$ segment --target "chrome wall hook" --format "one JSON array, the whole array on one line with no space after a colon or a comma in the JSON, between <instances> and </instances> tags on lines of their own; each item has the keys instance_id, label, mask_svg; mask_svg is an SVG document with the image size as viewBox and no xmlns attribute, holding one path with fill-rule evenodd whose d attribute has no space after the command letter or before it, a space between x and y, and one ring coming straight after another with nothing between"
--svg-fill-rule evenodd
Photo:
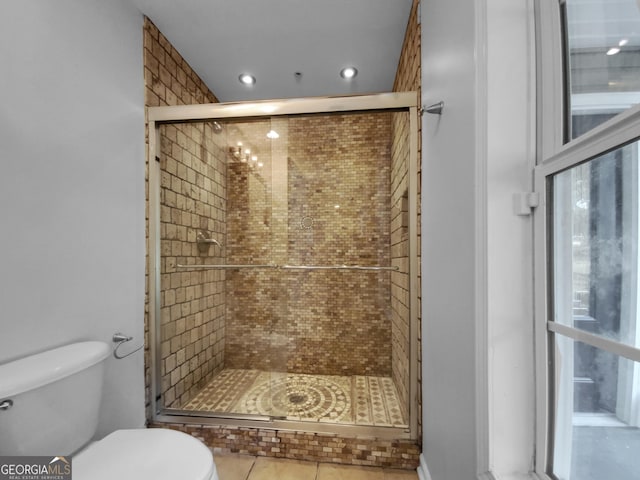
<instances>
[{"instance_id":1,"label":"chrome wall hook","mask_svg":"<svg viewBox=\"0 0 640 480\"><path fill-rule=\"evenodd\" d=\"M112 341L115 343L121 342L125 342L129 341L133 339L133 337L124 335L125 334L119 333L115 333L112 338Z\"/></svg>"},{"instance_id":2,"label":"chrome wall hook","mask_svg":"<svg viewBox=\"0 0 640 480\"><path fill-rule=\"evenodd\" d=\"M444 103L445 102L441 101L439 102L431 105L427 107L424 107L421 112L424 113L434 114L441 115L444 107Z\"/></svg>"}]
</instances>

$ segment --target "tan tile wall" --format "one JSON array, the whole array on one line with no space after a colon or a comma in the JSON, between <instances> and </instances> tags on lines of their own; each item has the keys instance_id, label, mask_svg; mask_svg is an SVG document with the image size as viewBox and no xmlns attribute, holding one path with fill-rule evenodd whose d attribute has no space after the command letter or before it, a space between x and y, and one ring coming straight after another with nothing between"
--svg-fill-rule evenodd
<instances>
[{"instance_id":1,"label":"tan tile wall","mask_svg":"<svg viewBox=\"0 0 640 480\"><path fill-rule=\"evenodd\" d=\"M268 147L262 147L264 134L272 127L267 121L242 127L244 143L253 145L253 152L259 151L264 168L250 170L250 164L234 163L229 169L228 262L236 264L349 265L390 265L390 153L391 113L360 113L356 114L297 116L274 128L282 135ZM390 273L262 270L244 270L229 273L227 337L225 355L226 368L259 369L333 375L391 375Z\"/></svg>"},{"instance_id":2,"label":"tan tile wall","mask_svg":"<svg viewBox=\"0 0 640 480\"><path fill-rule=\"evenodd\" d=\"M409 117L407 112L393 113L392 128L391 211L391 247L392 265L399 267L399 271L391 273L391 312L392 324L391 333L392 355L392 377L396 386L401 404L404 409L403 414L407 414L410 381L409 374L410 344L409 242L408 229L409 218L408 211L408 184L409 146Z\"/></svg>"},{"instance_id":3,"label":"tan tile wall","mask_svg":"<svg viewBox=\"0 0 640 480\"><path fill-rule=\"evenodd\" d=\"M392 332L394 379L400 396L408 399L407 383L404 379L408 374L408 365L404 367L403 362L407 357L404 352L408 345L408 333L409 325L406 307L408 298L408 279L401 274L395 274L392 280L393 328ZM420 0L413 0L412 7L394 85L393 91L418 91L418 99L421 99L421 34L418 13ZM404 262L408 254L408 247L402 237L402 231L397 228L400 223L398 217L405 208L398 208L398 200L405 187L406 167L393 170L392 187L392 198L394 202L394 217L392 231L392 252L394 262ZM400 166L407 154L399 147L404 144L408 129L408 117L397 115L393 123L394 138L393 157L394 166ZM418 252L418 262L420 266L421 222L421 116L418 120L418 234L417 244ZM422 389L421 368L421 349L418 345L418 402L420 411L422 407L421 394ZM419 322L421 319L421 283L420 270L418 270L418 303L417 308ZM422 413L418 412L419 431L417 437L421 439L421 425ZM418 326L418 335L422 331ZM419 344L422 338L418 338Z\"/></svg>"},{"instance_id":4,"label":"tan tile wall","mask_svg":"<svg viewBox=\"0 0 640 480\"><path fill-rule=\"evenodd\" d=\"M163 385L167 392L169 404L182 398L216 366L211 364L216 352L211 340L212 330L220 330L220 313L208 313L211 296L216 296L215 288L208 279L199 287L191 282L195 281L189 273L169 278L168 289L162 292L161 301L167 306L162 313L164 334L176 333L175 340L163 344ZM190 240L196 227L200 225L201 211L210 200L196 201L196 192L204 186L204 171L211 167L205 167L204 157L210 154L201 138L204 129L185 125L180 128L169 129L163 149L167 156L162 157L164 174L162 180L164 187L162 212L164 241L160 247L167 250L170 246L183 254L188 253L194 243L189 241L182 246L185 236ZM145 106L157 106L217 102L216 98L176 50L149 19L145 18L143 30L145 101ZM148 265L147 261L145 305L145 368L147 409L150 405L151 373L150 369L148 304L149 296ZM149 155L147 142L146 196L147 251L148 253L148 161ZM201 340L190 341L194 332L205 333ZM185 310L184 319L179 321L176 316L178 307ZM168 217L176 215L173 227L166 224ZM217 211L224 210L223 206L215 205ZM221 227L214 224L212 229L220 231ZM189 218L190 213L198 218ZM194 184L196 191L190 191ZM190 212L198 207L198 212ZM184 157L184 162L177 163Z\"/></svg>"},{"instance_id":5,"label":"tan tile wall","mask_svg":"<svg viewBox=\"0 0 640 480\"><path fill-rule=\"evenodd\" d=\"M226 242L226 154L210 122L160 125L161 152L160 156L161 186L160 234L161 262L161 366L162 389L165 407L179 407L187 403L224 365L225 313L225 272L218 270L188 270L177 268L178 264L184 265L224 263L224 248L213 244L201 251L196 241L198 233L217 240L224 246Z\"/></svg>"},{"instance_id":6,"label":"tan tile wall","mask_svg":"<svg viewBox=\"0 0 640 480\"><path fill-rule=\"evenodd\" d=\"M290 230L289 245L289 262L302 265L390 265L390 140L391 114L385 112L296 117L291 120L289 129L290 147L289 177L293 194L289 203ZM292 331L299 340L297 348L290 358L290 367L293 371L336 374L389 376L391 372L390 313L390 272L335 271L303 273L289 279L289 307L292 314ZM300 223L305 216L313 217L312 229L300 228Z\"/></svg>"},{"instance_id":7,"label":"tan tile wall","mask_svg":"<svg viewBox=\"0 0 640 480\"><path fill-rule=\"evenodd\" d=\"M145 17L143 29L145 100L146 106L183 105L206 103L218 103L215 96L175 48L149 19Z\"/></svg>"},{"instance_id":8,"label":"tan tile wall","mask_svg":"<svg viewBox=\"0 0 640 480\"><path fill-rule=\"evenodd\" d=\"M272 142L265 135L272 127L270 119L230 123L226 125L230 146L242 142L244 150L249 147L259 160L243 162L234 159L229 163L228 172L229 195L228 200L228 239L227 258L229 264L252 265L282 264L286 262L287 234L287 137L286 133L287 119L278 119L280 139ZM227 368L258 369L268 371L287 371L288 339L287 332L289 318L286 311L287 288L283 281L284 272L266 269L229 270L227 286L227 335L225 347L225 362Z\"/></svg>"},{"instance_id":9,"label":"tan tile wall","mask_svg":"<svg viewBox=\"0 0 640 480\"><path fill-rule=\"evenodd\" d=\"M215 452L224 452L332 463L396 468L414 470L419 464L420 447L414 441L404 440L384 440L371 437L346 437L334 434L327 434L229 427L201 425L166 424L154 426L175 429L189 434L201 440Z\"/></svg>"}]
</instances>

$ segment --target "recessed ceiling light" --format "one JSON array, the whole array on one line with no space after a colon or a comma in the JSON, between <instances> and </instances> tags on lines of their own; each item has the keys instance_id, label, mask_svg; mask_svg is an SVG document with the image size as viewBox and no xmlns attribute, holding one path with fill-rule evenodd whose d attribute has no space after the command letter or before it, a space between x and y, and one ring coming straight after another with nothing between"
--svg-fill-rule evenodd
<instances>
[{"instance_id":1,"label":"recessed ceiling light","mask_svg":"<svg viewBox=\"0 0 640 480\"><path fill-rule=\"evenodd\" d=\"M356 76L358 72L356 68L354 67L344 67L340 72L340 76L345 79L349 80L354 78Z\"/></svg>"},{"instance_id":2,"label":"recessed ceiling light","mask_svg":"<svg viewBox=\"0 0 640 480\"><path fill-rule=\"evenodd\" d=\"M627 44L629 40L625 38L626 39L621 39L619 42L619 46L621 47L626 45Z\"/></svg>"},{"instance_id":3,"label":"recessed ceiling light","mask_svg":"<svg viewBox=\"0 0 640 480\"><path fill-rule=\"evenodd\" d=\"M620 48L614 47L608 50L606 54L612 56L610 55L614 55L620 52Z\"/></svg>"},{"instance_id":4,"label":"recessed ceiling light","mask_svg":"<svg viewBox=\"0 0 640 480\"><path fill-rule=\"evenodd\" d=\"M279 138L279 134L274 130L270 130L266 135L269 139L275 139Z\"/></svg>"},{"instance_id":5,"label":"recessed ceiling light","mask_svg":"<svg viewBox=\"0 0 640 480\"><path fill-rule=\"evenodd\" d=\"M250 86L251 85L255 85L256 81L255 77L247 73L244 73L239 76L239 80L242 84Z\"/></svg>"}]
</instances>

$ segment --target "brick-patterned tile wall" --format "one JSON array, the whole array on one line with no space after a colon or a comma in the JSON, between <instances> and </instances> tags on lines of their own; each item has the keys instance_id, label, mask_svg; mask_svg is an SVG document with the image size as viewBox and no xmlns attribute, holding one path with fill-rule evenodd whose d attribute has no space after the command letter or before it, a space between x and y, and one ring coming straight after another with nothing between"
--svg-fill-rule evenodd
<instances>
[{"instance_id":1,"label":"brick-patterned tile wall","mask_svg":"<svg viewBox=\"0 0 640 480\"><path fill-rule=\"evenodd\" d=\"M228 232L227 259L229 264L250 265L282 264L286 262L287 229L286 216L287 188L287 137L286 133L287 119L278 119L277 129L269 119L239 121L224 124L231 149L241 142L243 151L252 150L249 159L232 157L228 169ZM225 348L225 363L227 368L258 369L268 371L286 371L287 367L288 344L287 327L289 320L286 310L287 289L283 281L283 272L269 269L230 270L227 275L227 334ZM273 142L265 136L273 127L281 137Z\"/></svg>"},{"instance_id":2,"label":"brick-patterned tile wall","mask_svg":"<svg viewBox=\"0 0 640 480\"><path fill-rule=\"evenodd\" d=\"M224 366L225 314L225 271L207 270L189 270L176 267L183 265L224 263L224 247L209 245L202 249L197 244L198 233L217 240L224 246L226 242L226 152L210 122L196 122L160 125L160 152L161 188L160 192L161 308L161 374L164 405L168 407L180 407L192 399Z\"/></svg>"},{"instance_id":3,"label":"brick-patterned tile wall","mask_svg":"<svg viewBox=\"0 0 640 480\"><path fill-rule=\"evenodd\" d=\"M399 271L391 273L391 313L392 323L391 334L392 356L392 376L398 392L401 406L405 409L403 414L407 415L410 382L409 373L410 345L409 241L408 230L409 217L408 212L408 171L410 147L409 140L409 114L405 112L393 113L392 122L392 140L391 199L391 249L392 265L399 267Z\"/></svg>"},{"instance_id":4,"label":"brick-patterned tile wall","mask_svg":"<svg viewBox=\"0 0 640 480\"><path fill-rule=\"evenodd\" d=\"M394 84L393 91L418 91L418 99L421 99L421 33L418 14L420 0L413 0L413 2ZM394 365L401 365L401 359L405 357L402 351L407 344L405 339L408 335L408 322L404 323L403 316L407 304L402 300L407 293L408 282L399 274L395 274L393 280L392 292L394 299L393 330L392 334L394 349ZM418 236L417 242L418 252L418 265L421 265L421 208L421 117L418 121ZM394 120L394 164L402 165L396 161L404 156L397 148L398 145L402 145L408 128L406 117L396 116ZM397 230L392 235L392 250L395 262L409 254ZM407 369L403 371L394 369L393 377L401 396L409 394L401 391L402 387L408 384L401 379L407 375ZM420 411L422 407L421 394L422 385L421 372L421 350L419 346L418 351L418 402ZM421 285L420 270L418 270L418 302L417 309L419 321L421 320ZM392 182L398 186L403 185L402 176L402 168L394 173ZM418 411L419 432L417 437L421 439L421 424L422 414ZM400 189L392 193L394 200L399 198ZM397 225L397 216L401 210L395 207ZM418 335L422 329L418 328ZM418 338L419 345L422 338Z\"/></svg>"},{"instance_id":5,"label":"brick-patterned tile wall","mask_svg":"<svg viewBox=\"0 0 640 480\"><path fill-rule=\"evenodd\" d=\"M180 285L170 291L163 291L161 300L171 308L177 305L190 312L183 321L171 320L171 309L163 313L163 328L166 335L174 328L177 335L173 345L164 345L165 359L162 365L165 388L175 387L170 396L174 401L192 389L185 382L176 390L176 386L180 384L179 375L193 373L189 382L193 383L196 377L202 380L211 368L211 325L206 325L203 316L211 297L211 282L205 283L199 288L192 284L190 273L179 277ZM145 17L143 29L145 106L158 106L217 102L216 97L151 21ZM187 225L188 217L186 211L178 213L177 202L185 203L192 183L198 188L205 181L202 177L204 165L202 153L197 148L204 144L197 129L185 125L167 133L163 150L167 155L163 157L163 170L174 172L163 177L162 182L170 182L174 189L166 188L163 193L165 219L169 209L176 208L169 213L181 219L172 227L163 226L164 237L177 242L185 236L191 236L200 219ZM146 403L149 409L151 378L149 344L149 334L150 320L148 316L149 284L147 260L145 299L145 357ZM149 251L148 167L149 155L147 138L146 200L147 252ZM191 342L192 331L203 331L209 335L209 340L204 340ZM188 161L178 168L177 158L188 157ZM196 206L194 194L189 200L188 210ZM215 321L221 322L219 315L214 314ZM217 211L224 210L221 206L217 206ZM171 375L175 381L171 386Z\"/></svg>"},{"instance_id":6,"label":"brick-patterned tile wall","mask_svg":"<svg viewBox=\"0 0 640 480\"><path fill-rule=\"evenodd\" d=\"M294 116L277 126L259 122L235 126L235 131L242 131L242 142L260 155L263 168L251 170L251 162L231 164L229 171L228 262L232 264L353 265L390 265L390 237L391 113L359 113L353 114ZM328 375L391 375L390 273L353 271L288 271L263 269L233 272L229 274L228 309L225 361L227 368L253 368ZM263 145L266 132L273 127L282 135L268 146Z\"/></svg>"},{"instance_id":7,"label":"brick-patterned tile wall","mask_svg":"<svg viewBox=\"0 0 640 480\"><path fill-rule=\"evenodd\" d=\"M388 112L304 116L292 118L290 122L289 176L291 197L289 203L289 262L300 265L390 265L390 152L391 116ZM377 375L389 376L391 372L390 303L390 272L320 271L289 277L289 308L292 314L291 330L299 341L288 363L293 371L322 374ZM300 224L305 217L313 218L312 228L305 228Z\"/></svg>"},{"instance_id":8,"label":"brick-patterned tile wall","mask_svg":"<svg viewBox=\"0 0 640 480\"><path fill-rule=\"evenodd\" d=\"M143 29L145 98L145 106L185 105L207 103L217 103L216 97L197 74L182 57L175 48L149 19L145 17Z\"/></svg>"},{"instance_id":9,"label":"brick-patterned tile wall","mask_svg":"<svg viewBox=\"0 0 640 480\"><path fill-rule=\"evenodd\" d=\"M346 437L334 434L283 431L266 429L241 428L203 425L163 424L153 426L175 429L189 434L201 440L214 452L227 452L271 457L344 464L395 468L414 470L419 464L420 447L412 440L386 440L369 437Z\"/></svg>"}]
</instances>

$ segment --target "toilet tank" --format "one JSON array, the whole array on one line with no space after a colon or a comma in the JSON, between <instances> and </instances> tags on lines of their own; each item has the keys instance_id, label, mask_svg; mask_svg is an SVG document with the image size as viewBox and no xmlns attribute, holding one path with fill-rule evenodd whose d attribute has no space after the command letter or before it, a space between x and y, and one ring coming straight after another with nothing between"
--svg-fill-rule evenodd
<instances>
[{"instance_id":1,"label":"toilet tank","mask_svg":"<svg viewBox=\"0 0 640 480\"><path fill-rule=\"evenodd\" d=\"M71 344L26 357L0 365L0 456L19 455L63 456L72 454L90 441L96 431L102 393L104 361L110 354L109 347L105 342L89 341Z\"/></svg>"}]
</instances>

